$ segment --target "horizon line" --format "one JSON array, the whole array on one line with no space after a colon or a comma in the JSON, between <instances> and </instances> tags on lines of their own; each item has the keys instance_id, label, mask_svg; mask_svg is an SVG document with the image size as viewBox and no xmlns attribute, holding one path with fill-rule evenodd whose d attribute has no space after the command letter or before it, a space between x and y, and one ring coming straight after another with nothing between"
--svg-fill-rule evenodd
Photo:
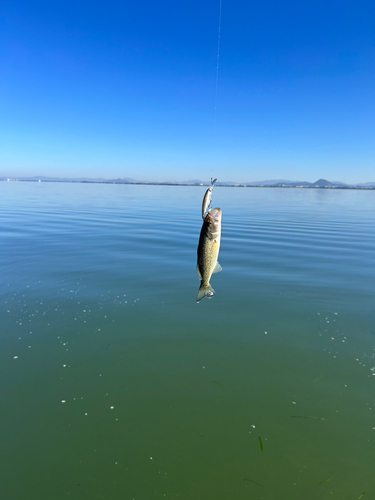
<instances>
[{"instance_id":1,"label":"horizon line","mask_svg":"<svg viewBox=\"0 0 375 500\"><path fill-rule=\"evenodd\" d=\"M179 186L186 187L197 187L210 186L209 182L196 180L188 181L139 181L128 178L107 179L99 178L65 178L41 176L33 176L31 177L23 176L17 177L0 177L0 181L7 182L49 182L95 184L116 184L139 185ZM375 182L371 182L355 184L347 184L337 181L330 182L324 179L320 179L313 183L306 181L291 181L283 180L256 181L245 183L237 183L230 181L216 183L216 187L268 188L286 188L315 189L340 189L363 190L375 190ZM321 182L328 184L319 184Z\"/></svg>"}]
</instances>

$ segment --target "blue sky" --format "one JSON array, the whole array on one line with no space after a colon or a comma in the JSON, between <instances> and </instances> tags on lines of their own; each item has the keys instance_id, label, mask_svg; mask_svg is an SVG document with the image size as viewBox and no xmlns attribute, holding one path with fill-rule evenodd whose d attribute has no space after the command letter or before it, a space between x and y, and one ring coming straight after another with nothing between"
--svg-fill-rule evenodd
<instances>
[{"instance_id":1,"label":"blue sky","mask_svg":"<svg viewBox=\"0 0 375 500\"><path fill-rule=\"evenodd\" d=\"M140 1L2 1L0 11L0 175L37 175L103 177L130 177L142 180L180 180L217 178L242 182L270 179L315 180L321 177L346 182L375 181L375 5L372 1L270 1L222 0L220 56L216 119L215 123L215 89L217 44L220 0L180 0Z\"/></svg>"}]
</instances>

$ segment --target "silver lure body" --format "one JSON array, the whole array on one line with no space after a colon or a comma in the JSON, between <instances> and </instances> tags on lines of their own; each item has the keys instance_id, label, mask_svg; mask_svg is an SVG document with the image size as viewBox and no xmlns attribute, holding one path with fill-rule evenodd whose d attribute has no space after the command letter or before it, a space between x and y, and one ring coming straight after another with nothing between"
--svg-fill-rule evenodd
<instances>
[{"instance_id":1,"label":"silver lure body","mask_svg":"<svg viewBox=\"0 0 375 500\"><path fill-rule=\"evenodd\" d=\"M211 184L209 188L207 190L204 196L202 203L202 217L204 220L208 212L211 202L212 190L217 180L217 178L213 179L211 177Z\"/></svg>"}]
</instances>

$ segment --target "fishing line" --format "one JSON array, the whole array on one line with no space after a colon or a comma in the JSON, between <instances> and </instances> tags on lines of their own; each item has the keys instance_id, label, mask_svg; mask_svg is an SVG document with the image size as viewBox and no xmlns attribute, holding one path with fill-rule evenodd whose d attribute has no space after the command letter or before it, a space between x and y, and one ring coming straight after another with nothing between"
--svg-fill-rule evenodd
<instances>
[{"instance_id":1,"label":"fishing line","mask_svg":"<svg viewBox=\"0 0 375 500\"><path fill-rule=\"evenodd\" d=\"M220 46L220 41L221 23L222 1L223 0L220 0L219 13L219 19L218 34L217 55L216 77L215 94L215 98L214 119L214 132L216 129L216 124L217 104L218 86L219 72L219 68Z\"/></svg>"}]
</instances>

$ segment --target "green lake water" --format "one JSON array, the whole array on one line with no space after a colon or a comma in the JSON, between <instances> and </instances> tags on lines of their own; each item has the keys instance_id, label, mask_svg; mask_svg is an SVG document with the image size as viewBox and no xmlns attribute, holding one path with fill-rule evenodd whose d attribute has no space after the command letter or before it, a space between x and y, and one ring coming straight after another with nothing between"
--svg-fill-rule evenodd
<instances>
[{"instance_id":1,"label":"green lake water","mask_svg":"<svg viewBox=\"0 0 375 500\"><path fill-rule=\"evenodd\" d=\"M0 498L6 500L116 499L121 500L178 499L183 500L310 500L375 498L375 191L308 189L214 188L212 203L223 211L221 251L218 259L224 271L211 277L216 296L197 304L196 251L201 224L201 203L205 188L89 184L0 182L0 294L0 398Z\"/></svg>"}]
</instances>

